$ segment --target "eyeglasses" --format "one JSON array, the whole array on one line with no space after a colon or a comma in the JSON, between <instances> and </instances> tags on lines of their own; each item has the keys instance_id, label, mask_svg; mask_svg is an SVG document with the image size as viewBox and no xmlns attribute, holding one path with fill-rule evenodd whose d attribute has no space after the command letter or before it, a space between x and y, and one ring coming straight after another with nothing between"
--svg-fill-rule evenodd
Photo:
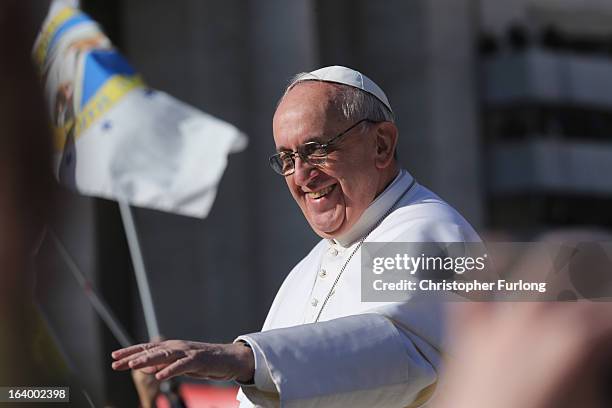
<instances>
[{"instance_id":1,"label":"eyeglasses","mask_svg":"<svg viewBox=\"0 0 612 408\"><path fill-rule=\"evenodd\" d=\"M327 157L334 147L333 145L343 136L363 122L368 122L375 123L377 122L367 119L362 119L354 124L344 131L323 144L316 142L308 142L298 147L297 151L283 151L271 156L269 159L270 165L275 172L283 176L287 176L293 174L295 170L295 155L299 156L305 162L313 166L320 166L326 163Z\"/></svg>"}]
</instances>

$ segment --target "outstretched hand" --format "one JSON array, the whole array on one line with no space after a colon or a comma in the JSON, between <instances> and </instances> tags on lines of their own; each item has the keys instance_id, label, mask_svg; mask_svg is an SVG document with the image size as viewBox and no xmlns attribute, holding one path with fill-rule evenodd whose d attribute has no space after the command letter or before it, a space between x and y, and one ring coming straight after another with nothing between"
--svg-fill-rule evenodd
<instances>
[{"instance_id":1,"label":"outstretched hand","mask_svg":"<svg viewBox=\"0 0 612 408\"><path fill-rule=\"evenodd\" d=\"M182 374L199 378L221 380L237 380L243 382L249 382L254 376L254 359L252 351L247 345L241 342L230 344L215 344L178 340L166 340L166 341L146 343L136 345L114 351L111 355L116 360L112 364L113 369L119 371L131 369L139 369L148 374L155 374L156 380L165 380Z\"/></svg>"}]
</instances>

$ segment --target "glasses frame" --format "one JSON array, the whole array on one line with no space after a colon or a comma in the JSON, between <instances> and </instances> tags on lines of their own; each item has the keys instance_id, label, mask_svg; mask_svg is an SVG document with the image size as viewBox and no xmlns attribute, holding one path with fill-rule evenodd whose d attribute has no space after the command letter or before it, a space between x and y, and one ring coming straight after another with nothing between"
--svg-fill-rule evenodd
<instances>
[{"instance_id":1,"label":"glasses frame","mask_svg":"<svg viewBox=\"0 0 612 408\"><path fill-rule=\"evenodd\" d=\"M311 142L304 143L294 151L283 151L275 154L269 157L269 163L273 170L278 174L282 176L289 176L295 172L295 155L299 156L302 160L311 165L316 167L321 166L327 161L327 157L330 153L330 148L343 136L362 123L366 122L373 123L379 123L381 122L368 119L361 119L339 134L333 137L325 143ZM274 165L274 162L282 155L289 155L294 166L290 172L284 173L278 171ZM324 149L325 154L317 157L322 160L315 163L310 161L310 155L306 155L303 151L306 146L317 146L311 150L314 150Z\"/></svg>"}]
</instances>

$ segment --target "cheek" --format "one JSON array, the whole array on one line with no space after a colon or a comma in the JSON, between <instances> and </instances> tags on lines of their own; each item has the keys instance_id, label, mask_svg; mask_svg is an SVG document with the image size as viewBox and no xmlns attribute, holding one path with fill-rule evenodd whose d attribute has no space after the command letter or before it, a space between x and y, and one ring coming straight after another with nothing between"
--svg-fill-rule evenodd
<instances>
[{"instance_id":1,"label":"cheek","mask_svg":"<svg viewBox=\"0 0 612 408\"><path fill-rule=\"evenodd\" d=\"M339 182L342 187L342 191L344 196L344 201L347 207L347 211L360 211L368 207L370 203L374 200L377 191L376 174L368 171L366 169L358 167L347 173L347 176L338 178Z\"/></svg>"},{"instance_id":2,"label":"cheek","mask_svg":"<svg viewBox=\"0 0 612 408\"><path fill-rule=\"evenodd\" d=\"M296 190L296 186L294 182L293 181L293 177L290 176L285 178L286 183L289 190L291 194L295 199L297 194Z\"/></svg>"},{"instance_id":3,"label":"cheek","mask_svg":"<svg viewBox=\"0 0 612 408\"><path fill-rule=\"evenodd\" d=\"M286 177L286 183L290 193L292 197L297 203L301 208L303 204L303 195L299 192L300 188L300 187L296 185L293 181L293 176L288 176L290 177Z\"/></svg>"},{"instance_id":4,"label":"cheek","mask_svg":"<svg viewBox=\"0 0 612 408\"><path fill-rule=\"evenodd\" d=\"M356 188L363 186L364 182L367 184L372 181L372 177L376 172L376 168L375 155L372 154L364 148L358 150L338 161L335 166L334 176L339 180L354 183L356 179L361 181Z\"/></svg>"}]
</instances>

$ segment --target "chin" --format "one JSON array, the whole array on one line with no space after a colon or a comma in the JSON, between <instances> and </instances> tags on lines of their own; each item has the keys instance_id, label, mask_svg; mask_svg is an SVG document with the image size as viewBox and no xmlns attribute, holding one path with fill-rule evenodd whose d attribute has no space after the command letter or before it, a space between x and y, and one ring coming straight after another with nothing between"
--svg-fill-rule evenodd
<instances>
[{"instance_id":1,"label":"chin","mask_svg":"<svg viewBox=\"0 0 612 408\"><path fill-rule=\"evenodd\" d=\"M332 239L338 234L331 234L315 229L312 230L320 237L326 239Z\"/></svg>"},{"instance_id":2,"label":"chin","mask_svg":"<svg viewBox=\"0 0 612 408\"><path fill-rule=\"evenodd\" d=\"M310 224L311 227L316 234L321 237L327 239L332 239L336 237L344 231L343 225L335 229L330 229L322 230Z\"/></svg>"}]
</instances>

